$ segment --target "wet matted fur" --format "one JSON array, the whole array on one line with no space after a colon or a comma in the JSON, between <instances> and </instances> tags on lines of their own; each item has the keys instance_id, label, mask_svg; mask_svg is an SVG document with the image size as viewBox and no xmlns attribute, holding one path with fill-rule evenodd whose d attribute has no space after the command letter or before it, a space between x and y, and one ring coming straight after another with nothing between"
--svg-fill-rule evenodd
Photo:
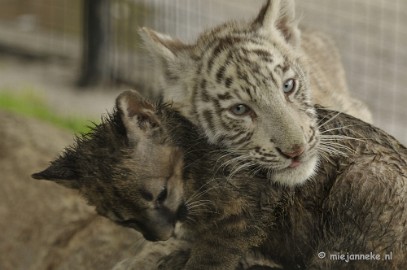
<instances>
[{"instance_id":1,"label":"wet matted fur","mask_svg":"<svg viewBox=\"0 0 407 270\"><path fill-rule=\"evenodd\" d=\"M318 125L321 135L321 142L318 148L321 162L314 177L301 186L289 187L267 178L267 172L243 170L237 175L225 155L223 146L210 144L195 126L170 106L155 106L142 99L136 92L129 91L122 94L118 99L122 111L137 112L127 119L136 124L140 119L154 124L154 129L161 130L170 144L183 151L184 172L182 185L178 185L177 200L180 206L173 209L184 209L182 225L190 240L189 247L181 249L162 259L160 267L164 269L179 269L186 263L185 269L235 269L249 251L261 254L288 269L399 269L405 265L406 237L404 228L407 218L405 208L407 197L407 150L388 134L371 125L345 114L317 107ZM371 254L380 255L382 260L352 260L346 262L334 256L344 254ZM327 257L323 259L318 258L318 252L325 252ZM392 260L384 260L385 254L392 254ZM131 130L127 129L128 136L132 136Z\"/></svg>"}]
</instances>

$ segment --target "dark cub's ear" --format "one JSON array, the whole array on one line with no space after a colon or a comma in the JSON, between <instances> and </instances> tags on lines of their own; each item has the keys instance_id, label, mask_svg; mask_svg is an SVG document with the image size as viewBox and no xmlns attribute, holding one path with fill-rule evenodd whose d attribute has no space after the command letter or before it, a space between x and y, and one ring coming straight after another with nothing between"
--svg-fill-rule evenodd
<instances>
[{"instance_id":1,"label":"dark cub's ear","mask_svg":"<svg viewBox=\"0 0 407 270\"><path fill-rule=\"evenodd\" d=\"M122 93L117 97L116 102L116 106L121 116L124 125L127 131L127 135L129 140L135 142L139 141L142 138L151 136L155 130L159 129L160 122L156 114L156 109L154 105L143 98L138 92L133 90L129 90Z\"/></svg>"},{"instance_id":2,"label":"dark cub's ear","mask_svg":"<svg viewBox=\"0 0 407 270\"><path fill-rule=\"evenodd\" d=\"M40 172L32 174L32 178L42 180L47 180L54 181L57 183L69 188L78 189L79 185L78 178L79 180L79 175L76 170L76 159L74 154L70 149L61 156L51 163L51 165L46 169Z\"/></svg>"}]
</instances>

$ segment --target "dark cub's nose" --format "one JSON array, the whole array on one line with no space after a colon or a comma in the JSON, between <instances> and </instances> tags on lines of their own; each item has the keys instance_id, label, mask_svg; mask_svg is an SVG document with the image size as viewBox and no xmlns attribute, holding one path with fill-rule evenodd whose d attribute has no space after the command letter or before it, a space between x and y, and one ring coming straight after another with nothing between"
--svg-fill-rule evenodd
<instances>
[{"instance_id":1,"label":"dark cub's nose","mask_svg":"<svg viewBox=\"0 0 407 270\"><path fill-rule=\"evenodd\" d=\"M159 189L152 188L150 189L141 189L139 190L141 197L145 200L149 202L153 202L154 201L157 205L155 206L160 206L164 203L168 196L168 192L167 187L162 187Z\"/></svg>"}]
</instances>

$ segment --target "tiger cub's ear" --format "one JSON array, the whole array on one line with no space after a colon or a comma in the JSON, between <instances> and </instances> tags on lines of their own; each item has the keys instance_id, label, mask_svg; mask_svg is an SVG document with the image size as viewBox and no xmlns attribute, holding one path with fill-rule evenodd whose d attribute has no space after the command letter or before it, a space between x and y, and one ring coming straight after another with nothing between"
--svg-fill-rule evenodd
<instances>
[{"instance_id":1,"label":"tiger cub's ear","mask_svg":"<svg viewBox=\"0 0 407 270\"><path fill-rule=\"evenodd\" d=\"M129 90L122 93L117 97L116 102L116 106L120 114L123 123L125 127L127 132L127 136L130 142L138 142L140 139L151 136L160 127L160 123L159 119L156 114L156 107L145 99L136 91L132 90Z\"/></svg>"},{"instance_id":2,"label":"tiger cub's ear","mask_svg":"<svg viewBox=\"0 0 407 270\"><path fill-rule=\"evenodd\" d=\"M77 163L76 152L72 149L67 149L61 156L51 163L51 165L46 169L40 172L32 174L32 178L40 180L48 180L53 181L66 187L75 189L79 189L80 185L79 180L80 176L77 169Z\"/></svg>"},{"instance_id":3,"label":"tiger cub's ear","mask_svg":"<svg viewBox=\"0 0 407 270\"><path fill-rule=\"evenodd\" d=\"M276 28L282 35L286 42L287 42L294 47L299 47L300 43L300 30L298 26L298 21L295 17L295 5L293 0L267 0L266 4L262 8L253 23L256 28L261 30L269 32Z\"/></svg>"},{"instance_id":4,"label":"tiger cub's ear","mask_svg":"<svg viewBox=\"0 0 407 270\"><path fill-rule=\"evenodd\" d=\"M146 27L139 28L139 33L143 40L144 44L149 51L154 55L152 56L158 56L158 55L167 61L172 61L176 59L177 53L183 49L189 48L188 46L179 40L172 37L168 35L160 33Z\"/></svg>"},{"instance_id":5,"label":"tiger cub's ear","mask_svg":"<svg viewBox=\"0 0 407 270\"><path fill-rule=\"evenodd\" d=\"M139 29L139 33L143 41L144 46L150 54L151 58L155 64L155 71L159 71L159 79L164 81L165 85L170 85L177 81L180 77L184 76L189 71L189 67L194 64L190 54L191 52L191 45L186 44L175 38L155 31L145 27Z\"/></svg>"}]
</instances>

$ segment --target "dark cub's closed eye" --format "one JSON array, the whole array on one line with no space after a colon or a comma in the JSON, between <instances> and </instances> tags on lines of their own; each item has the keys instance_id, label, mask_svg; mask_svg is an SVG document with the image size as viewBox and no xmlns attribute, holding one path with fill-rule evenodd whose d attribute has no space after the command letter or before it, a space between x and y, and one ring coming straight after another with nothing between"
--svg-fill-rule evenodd
<instances>
[{"instance_id":1,"label":"dark cub's closed eye","mask_svg":"<svg viewBox=\"0 0 407 270\"><path fill-rule=\"evenodd\" d=\"M123 226L128 227L134 228L135 227L139 228L140 226L140 222L134 219L128 219L130 220L118 221L117 223Z\"/></svg>"},{"instance_id":2,"label":"dark cub's closed eye","mask_svg":"<svg viewBox=\"0 0 407 270\"><path fill-rule=\"evenodd\" d=\"M152 201L154 197L152 193L144 189L140 189L139 192L143 199L150 202L151 201Z\"/></svg>"}]
</instances>

